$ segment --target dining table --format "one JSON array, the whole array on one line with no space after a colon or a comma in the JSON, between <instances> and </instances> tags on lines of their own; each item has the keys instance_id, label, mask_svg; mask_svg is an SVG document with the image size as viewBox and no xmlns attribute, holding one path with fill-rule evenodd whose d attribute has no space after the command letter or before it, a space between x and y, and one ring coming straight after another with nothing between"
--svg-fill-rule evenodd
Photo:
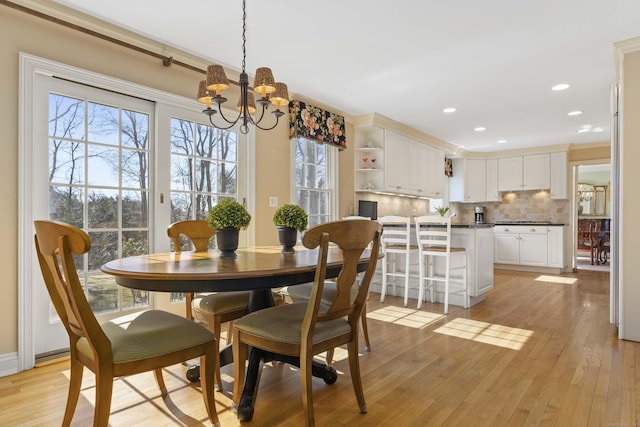
<instances>
[{"instance_id":1,"label":"dining table","mask_svg":"<svg viewBox=\"0 0 640 427\"><path fill-rule=\"evenodd\" d=\"M108 262L101 267L102 272L113 275L119 285L133 289L160 292L181 292L188 293L250 291L247 313L276 305L271 289L313 282L318 259L318 249L297 248L291 253L282 252L279 246L260 246L237 249L235 258L221 258L219 251L198 252L188 251L164 253L156 253L128 257ZM237 409L238 418L245 422L252 418L262 364L272 361L279 361L299 366L299 359L291 356L270 353L252 347L249 356L249 361L244 387ZM343 261L340 248L330 247L327 259L326 278L337 277ZM322 378L327 384L333 384L337 379L337 371L322 362L314 360L312 371L314 376ZM233 362L232 346L228 345L220 351L220 362L222 366ZM369 258L368 250L361 255L358 271L365 271ZM188 371L187 376L196 382L199 378L199 367L195 366Z\"/></svg>"}]
</instances>

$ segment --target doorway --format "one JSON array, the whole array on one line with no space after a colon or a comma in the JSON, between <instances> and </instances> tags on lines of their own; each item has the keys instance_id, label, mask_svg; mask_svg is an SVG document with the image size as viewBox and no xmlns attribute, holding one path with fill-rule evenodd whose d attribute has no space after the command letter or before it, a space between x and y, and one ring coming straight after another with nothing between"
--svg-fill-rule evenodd
<instances>
[{"instance_id":1,"label":"doorway","mask_svg":"<svg viewBox=\"0 0 640 427\"><path fill-rule=\"evenodd\" d=\"M611 186L611 163L599 163L601 164L576 165L576 190L575 195L576 205L576 231L574 238L575 268L579 270L610 272L611 260L610 242L612 195Z\"/></svg>"}]
</instances>

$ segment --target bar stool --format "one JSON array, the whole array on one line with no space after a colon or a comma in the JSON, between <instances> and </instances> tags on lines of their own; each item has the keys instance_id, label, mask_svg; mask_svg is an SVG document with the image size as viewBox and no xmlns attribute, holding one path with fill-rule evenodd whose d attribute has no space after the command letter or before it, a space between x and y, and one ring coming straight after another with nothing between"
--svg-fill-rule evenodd
<instances>
[{"instance_id":1,"label":"bar stool","mask_svg":"<svg viewBox=\"0 0 640 427\"><path fill-rule=\"evenodd\" d=\"M384 216L377 219L383 226L383 232L381 237L382 249L385 256L382 261L382 285L380 302L384 302L386 292L388 276L392 278L393 293L396 297L395 280L398 276L404 279L404 306L408 305L409 276L410 256L418 250L418 246L410 244L410 232L411 218L398 216ZM397 271L397 256L404 256L404 272ZM388 268L391 263L391 269Z\"/></svg>"},{"instance_id":2,"label":"bar stool","mask_svg":"<svg viewBox=\"0 0 640 427\"><path fill-rule=\"evenodd\" d=\"M417 308L419 309L425 297L425 286L429 288L430 301L434 303L435 282L444 282L444 314L448 314L449 294L460 294L464 297L463 307L468 308L468 300L466 266L467 255L464 248L451 247L451 218L436 216L421 216L415 218L416 230L419 254L419 291ZM436 275L435 260L438 256L445 259L444 275ZM452 270L461 272L461 277L451 278L450 274ZM452 255L460 260L455 266L450 265Z\"/></svg>"}]
</instances>

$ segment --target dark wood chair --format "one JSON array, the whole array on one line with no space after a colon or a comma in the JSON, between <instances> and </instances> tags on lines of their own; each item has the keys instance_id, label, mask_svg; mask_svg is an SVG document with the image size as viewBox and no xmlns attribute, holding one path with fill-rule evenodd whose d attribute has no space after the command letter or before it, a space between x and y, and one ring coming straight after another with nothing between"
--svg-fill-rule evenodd
<instances>
[{"instance_id":1,"label":"dark wood chair","mask_svg":"<svg viewBox=\"0 0 640 427\"><path fill-rule=\"evenodd\" d=\"M70 385L62 426L70 426L80 393L84 366L96 374L96 395L93 425L107 427L109 418L114 378L154 370L156 380L163 396L167 395L161 368L200 357L202 375L201 380L203 398L210 422L219 426L215 405L213 379L216 364L216 338L211 332L199 325L180 316L158 310L150 310L121 317L99 325L86 298L78 276L73 257L87 253L91 247L90 239L84 231L70 225L48 221L35 221L35 243L39 262L47 289L57 312L69 336L70 344Z\"/></svg>"},{"instance_id":2,"label":"dark wood chair","mask_svg":"<svg viewBox=\"0 0 640 427\"><path fill-rule=\"evenodd\" d=\"M233 321L246 315L250 292L229 292L200 294L186 293L186 317L205 324L210 331L216 336L216 368L215 377L217 390L222 390L223 386L220 371L219 346L222 324L229 322L227 337L227 342L230 342L231 329ZM173 240L175 252L182 252L182 243L180 235L189 239L194 248L195 252L207 252L210 238L215 234L214 229L210 227L207 221L201 220L188 220L174 223L169 226L167 230L168 236Z\"/></svg>"},{"instance_id":3,"label":"dark wood chair","mask_svg":"<svg viewBox=\"0 0 640 427\"><path fill-rule=\"evenodd\" d=\"M314 415L312 394L312 360L313 356L347 343L350 373L352 382L361 413L367 413L360 373L358 349L358 325L365 303L371 279L375 271L380 245L379 239L383 228L378 222L367 220L343 220L315 226L306 232L303 239L304 246L311 249L319 248L318 260L312 293L308 302L300 302L273 307L251 313L234 323L233 333L234 371L235 377L233 402L238 405L245 378L245 362L249 346L280 354L299 357L302 389L302 400L308 426L314 426ZM323 289L325 284L328 244L334 243L342 250L344 262L336 281L336 296L328 307L322 303ZM371 241L373 245L366 272L359 287L356 278L359 259ZM351 292L352 287L358 287L356 299L352 301Z\"/></svg>"}]
</instances>

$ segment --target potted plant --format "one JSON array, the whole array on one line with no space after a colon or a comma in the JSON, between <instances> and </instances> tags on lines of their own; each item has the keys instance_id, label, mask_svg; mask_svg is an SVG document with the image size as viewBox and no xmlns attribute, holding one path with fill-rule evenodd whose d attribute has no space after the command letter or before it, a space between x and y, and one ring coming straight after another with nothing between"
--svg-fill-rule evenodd
<instances>
[{"instance_id":1,"label":"potted plant","mask_svg":"<svg viewBox=\"0 0 640 427\"><path fill-rule=\"evenodd\" d=\"M443 217L444 217L449 210L449 207L437 207L436 210L442 218Z\"/></svg>"},{"instance_id":2,"label":"potted plant","mask_svg":"<svg viewBox=\"0 0 640 427\"><path fill-rule=\"evenodd\" d=\"M235 258L239 239L239 230L244 229L248 226L251 220L251 216L243 205L232 199L221 199L209 212L207 220L210 226L216 230L216 240L218 248L221 252L220 258Z\"/></svg>"},{"instance_id":3,"label":"potted plant","mask_svg":"<svg viewBox=\"0 0 640 427\"><path fill-rule=\"evenodd\" d=\"M297 240L297 233L298 231L302 232L307 227L308 221L308 216L304 209L297 205L293 204L285 204L276 209L273 218L273 223L277 226L279 240L282 247L282 252L294 252L294 247Z\"/></svg>"}]
</instances>

